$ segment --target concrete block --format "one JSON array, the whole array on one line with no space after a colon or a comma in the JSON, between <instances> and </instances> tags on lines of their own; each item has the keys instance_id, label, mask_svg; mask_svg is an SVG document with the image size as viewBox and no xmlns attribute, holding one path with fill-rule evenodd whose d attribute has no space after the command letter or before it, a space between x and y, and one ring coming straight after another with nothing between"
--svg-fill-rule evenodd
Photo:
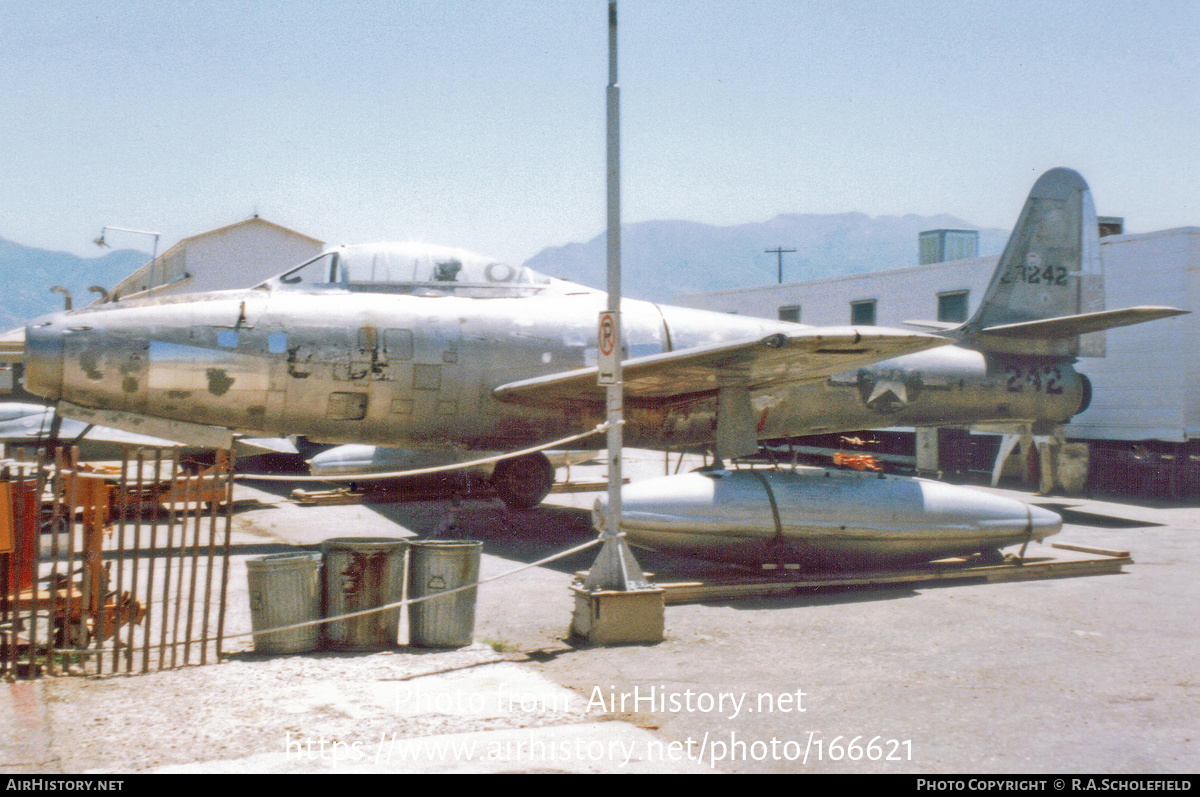
<instances>
[{"instance_id":1,"label":"concrete block","mask_svg":"<svg viewBox=\"0 0 1200 797\"><path fill-rule=\"evenodd\" d=\"M933 427L918 427L915 434L916 460L917 475L924 477L936 477L940 469L939 452L938 429Z\"/></svg>"},{"instance_id":2,"label":"concrete block","mask_svg":"<svg viewBox=\"0 0 1200 797\"><path fill-rule=\"evenodd\" d=\"M1069 494L1081 494L1085 492L1087 483L1089 468L1089 448L1087 443L1066 443L1061 446L1058 455L1057 473L1059 483L1063 492Z\"/></svg>"},{"instance_id":3,"label":"concrete block","mask_svg":"<svg viewBox=\"0 0 1200 797\"><path fill-rule=\"evenodd\" d=\"M662 641L664 633L664 589L658 588L630 591L603 591L589 592L574 585L575 605L571 631L572 636L583 638L594 645L654 643Z\"/></svg>"}]
</instances>

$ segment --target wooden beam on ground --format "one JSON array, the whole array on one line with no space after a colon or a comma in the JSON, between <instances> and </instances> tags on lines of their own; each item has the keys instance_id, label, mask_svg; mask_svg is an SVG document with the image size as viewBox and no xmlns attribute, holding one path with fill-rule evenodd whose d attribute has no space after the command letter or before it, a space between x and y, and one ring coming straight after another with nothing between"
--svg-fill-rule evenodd
<instances>
[{"instance_id":1,"label":"wooden beam on ground","mask_svg":"<svg viewBox=\"0 0 1200 797\"><path fill-rule=\"evenodd\" d=\"M1097 554L1099 558L1028 558L1022 563L1014 558L1002 564L981 564L977 559L956 559L942 560L923 567L903 570L835 573L793 573L794 578L752 576L739 579L720 579L656 584L665 590L665 600L667 604L757 598L783 597L813 590L853 587L890 587L961 580L978 580L990 583L1119 573L1124 565L1133 563L1128 552L1094 549L1056 544L1055 549Z\"/></svg>"}]
</instances>

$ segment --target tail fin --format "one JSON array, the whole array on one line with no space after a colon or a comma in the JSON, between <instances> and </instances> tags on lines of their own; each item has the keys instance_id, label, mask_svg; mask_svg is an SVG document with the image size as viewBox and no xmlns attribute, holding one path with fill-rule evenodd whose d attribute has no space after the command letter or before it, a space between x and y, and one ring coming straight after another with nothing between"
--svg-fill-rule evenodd
<instances>
[{"instance_id":1,"label":"tail fin","mask_svg":"<svg viewBox=\"0 0 1200 797\"><path fill-rule=\"evenodd\" d=\"M1099 253L1099 229L1089 188L1078 172L1058 167L1042 175L1032 189L982 301L972 318L953 329L941 322L907 321L903 323L937 329L942 335L957 339L960 345L982 351L1071 358L1105 356L1105 330L1187 313L1174 307L1142 306L1110 311L1104 310L1103 270Z\"/></svg>"},{"instance_id":2,"label":"tail fin","mask_svg":"<svg viewBox=\"0 0 1200 797\"><path fill-rule=\"evenodd\" d=\"M1136 307L1110 311L1104 310L1104 289L1097 220L1089 188L1078 172L1058 167L1042 175L1032 189L978 311L954 333L965 346L985 351L1068 357L1104 357L1106 329L1178 315L1187 311L1166 307Z\"/></svg>"},{"instance_id":3,"label":"tail fin","mask_svg":"<svg viewBox=\"0 0 1200 797\"><path fill-rule=\"evenodd\" d=\"M1042 175L1032 189L977 312L958 331L965 344L988 350L1064 356L1103 356L1097 351L1094 338L1081 344L1079 335L1064 318L1103 311L1104 296L1097 221L1090 191L1084 179L1075 171L1058 167ZM1061 319L1056 329L1040 329L1039 321ZM1012 334L1013 325L1019 325L1023 334Z\"/></svg>"}]
</instances>

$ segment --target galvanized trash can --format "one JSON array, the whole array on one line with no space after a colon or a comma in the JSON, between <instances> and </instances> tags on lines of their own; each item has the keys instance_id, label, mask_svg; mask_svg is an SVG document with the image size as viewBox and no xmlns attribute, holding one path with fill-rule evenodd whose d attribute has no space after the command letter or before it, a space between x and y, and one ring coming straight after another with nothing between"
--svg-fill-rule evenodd
<instances>
[{"instance_id":1,"label":"galvanized trash can","mask_svg":"<svg viewBox=\"0 0 1200 797\"><path fill-rule=\"evenodd\" d=\"M327 540L322 545L324 556L324 617L333 617L397 602L403 600L406 540L392 538L364 538L346 537ZM390 648L396 646L401 612L398 608L323 624L323 639L326 647L341 650L370 650Z\"/></svg>"},{"instance_id":2,"label":"galvanized trash can","mask_svg":"<svg viewBox=\"0 0 1200 797\"><path fill-rule=\"evenodd\" d=\"M321 557L318 553L298 552L271 555L247 560L247 577L253 631L257 631L321 619L321 581L320 577ZM307 627L253 636L255 652L271 654L297 653L315 650L319 643L320 626L315 624Z\"/></svg>"},{"instance_id":3,"label":"galvanized trash can","mask_svg":"<svg viewBox=\"0 0 1200 797\"><path fill-rule=\"evenodd\" d=\"M411 599L435 594L477 582L483 542L471 540L426 540L411 542L409 583ZM418 647L463 647L473 642L477 588L471 588L445 597L409 604L409 644Z\"/></svg>"}]
</instances>

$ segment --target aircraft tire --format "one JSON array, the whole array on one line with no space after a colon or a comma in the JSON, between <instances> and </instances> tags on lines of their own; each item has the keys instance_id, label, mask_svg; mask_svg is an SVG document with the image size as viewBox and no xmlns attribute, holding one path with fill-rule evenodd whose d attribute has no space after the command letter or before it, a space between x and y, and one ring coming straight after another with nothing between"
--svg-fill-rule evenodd
<instances>
[{"instance_id":1,"label":"aircraft tire","mask_svg":"<svg viewBox=\"0 0 1200 797\"><path fill-rule=\"evenodd\" d=\"M548 458L540 452L498 462L491 478L492 485L503 502L511 509L527 509L538 505L549 493L555 477L555 471Z\"/></svg>"}]
</instances>

